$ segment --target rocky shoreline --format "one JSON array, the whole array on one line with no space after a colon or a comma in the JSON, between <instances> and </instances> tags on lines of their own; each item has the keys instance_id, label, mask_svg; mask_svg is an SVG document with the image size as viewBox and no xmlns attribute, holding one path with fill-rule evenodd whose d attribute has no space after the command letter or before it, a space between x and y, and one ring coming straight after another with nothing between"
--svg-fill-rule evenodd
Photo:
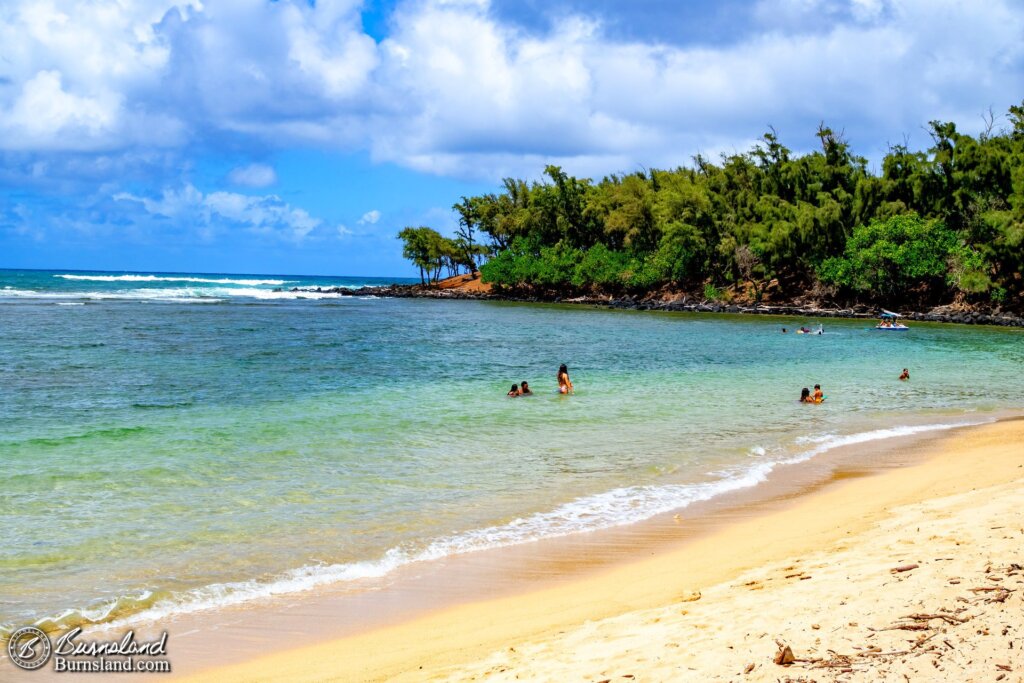
<instances>
[{"instance_id":1,"label":"rocky shoreline","mask_svg":"<svg viewBox=\"0 0 1024 683\"><path fill-rule=\"evenodd\" d=\"M385 286L367 286L356 289L336 288L292 288L287 291L298 292L307 291L321 293L332 293L344 296L373 296L377 297L504 301L530 303L557 303L583 305L615 309L789 316L823 318L876 319L879 311L879 307L860 304L845 308L830 308L817 305L777 304L743 305L696 301L685 296L669 298L654 296L641 297L583 296L567 298L552 296L525 296L508 293L469 291L457 288L440 289L421 285L389 285ZM938 307L928 311L902 313L903 317L909 320L963 324L991 325L1009 327L1024 327L1024 317L994 312L951 310L947 307Z\"/></svg>"}]
</instances>

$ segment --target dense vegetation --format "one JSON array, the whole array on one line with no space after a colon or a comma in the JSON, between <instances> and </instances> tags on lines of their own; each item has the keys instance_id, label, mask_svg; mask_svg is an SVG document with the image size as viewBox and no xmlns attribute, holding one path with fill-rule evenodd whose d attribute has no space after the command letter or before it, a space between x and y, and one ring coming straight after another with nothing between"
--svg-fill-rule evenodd
<instances>
[{"instance_id":1,"label":"dense vegetation","mask_svg":"<svg viewBox=\"0 0 1024 683\"><path fill-rule=\"evenodd\" d=\"M544 183L505 179L502 192L463 199L455 208L461 221L457 239L447 239L428 228L408 228L401 233L408 257L435 280L444 265L452 272L475 267L477 257L490 257L480 268L484 280L504 289L564 295L571 293L649 293L661 289L696 293L705 298L791 299L807 294L823 299L923 306L954 301L1021 309L1024 256L1024 106L1014 106L1001 129L990 116L988 130L975 137L958 132L954 124L933 121L928 128L933 145L925 151L912 151L905 145L891 146L879 175L868 173L866 160L855 155L841 135L823 125L817 130L821 150L795 157L770 130L750 152L726 156L716 164L698 155L691 167L611 176L597 182L571 177L554 165L546 168ZM488 239L482 247L473 237L482 234Z\"/></svg>"}]
</instances>

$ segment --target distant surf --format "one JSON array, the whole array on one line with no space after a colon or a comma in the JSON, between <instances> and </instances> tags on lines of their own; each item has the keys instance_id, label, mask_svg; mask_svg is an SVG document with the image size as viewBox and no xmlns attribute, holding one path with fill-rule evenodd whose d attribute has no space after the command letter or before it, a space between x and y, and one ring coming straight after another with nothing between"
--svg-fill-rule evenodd
<instances>
[{"instance_id":1,"label":"distant surf","mask_svg":"<svg viewBox=\"0 0 1024 683\"><path fill-rule=\"evenodd\" d=\"M207 278L183 276L167 276L132 274L116 275L91 275L69 274L57 274L53 276L67 280L107 282L181 282L219 284L234 284L248 286L268 285L279 286L298 281L292 280L268 279L242 279L220 278L213 279Z\"/></svg>"},{"instance_id":2,"label":"distant surf","mask_svg":"<svg viewBox=\"0 0 1024 683\"><path fill-rule=\"evenodd\" d=\"M254 287L207 287L199 288L177 287L98 291L79 291L3 289L0 293L0 298L7 297L29 299L116 301L134 300L179 303L216 303L228 298L247 298L261 300L311 300L340 298L342 294L332 291L299 290L301 291L262 289Z\"/></svg>"}]
</instances>

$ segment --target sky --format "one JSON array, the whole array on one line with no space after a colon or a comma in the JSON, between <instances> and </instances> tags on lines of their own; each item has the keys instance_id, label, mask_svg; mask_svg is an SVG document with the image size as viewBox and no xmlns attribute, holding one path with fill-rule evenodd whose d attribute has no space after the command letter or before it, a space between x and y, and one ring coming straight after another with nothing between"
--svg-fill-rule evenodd
<instances>
[{"instance_id":1,"label":"sky","mask_svg":"<svg viewBox=\"0 0 1024 683\"><path fill-rule=\"evenodd\" d=\"M990 108L999 117L1024 98L1024 2L1018 0L352 0L4 0L0 5L0 268L412 276L395 235L404 226L428 225L449 234L457 224L450 208L462 196L497 191L504 176L538 179L549 162L586 178L689 164L695 153L713 157L749 150L771 125L794 152L812 151L819 122L843 132L855 151L877 164L890 143L928 148L927 121L954 121L963 132L978 133Z\"/></svg>"}]
</instances>

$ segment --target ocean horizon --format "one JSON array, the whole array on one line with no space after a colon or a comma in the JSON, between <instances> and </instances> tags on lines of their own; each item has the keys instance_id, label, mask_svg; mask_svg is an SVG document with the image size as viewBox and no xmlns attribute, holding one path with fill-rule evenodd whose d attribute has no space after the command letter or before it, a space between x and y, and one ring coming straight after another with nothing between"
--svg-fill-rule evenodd
<instances>
[{"instance_id":1,"label":"ocean horizon","mask_svg":"<svg viewBox=\"0 0 1024 683\"><path fill-rule=\"evenodd\" d=\"M918 323L899 337L874 333L864 321L618 311L498 302L389 299L287 289L367 286L419 279L259 274L0 269L0 404L6 427L0 435L0 519L10 540L0 550L0 629L34 623L48 629L151 621L349 582L361 587L411 563L631 524L761 483L780 465L810 460L839 447L987 422L1022 407L1022 330ZM800 389L820 382L828 399L821 405L798 404ZM555 371L566 362L578 393L557 395ZM781 328L822 322L825 335L781 334ZM506 398L509 385L528 380L533 397ZM896 380L903 367L911 368L911 382Z\"/></svg>"}]
</instances>

